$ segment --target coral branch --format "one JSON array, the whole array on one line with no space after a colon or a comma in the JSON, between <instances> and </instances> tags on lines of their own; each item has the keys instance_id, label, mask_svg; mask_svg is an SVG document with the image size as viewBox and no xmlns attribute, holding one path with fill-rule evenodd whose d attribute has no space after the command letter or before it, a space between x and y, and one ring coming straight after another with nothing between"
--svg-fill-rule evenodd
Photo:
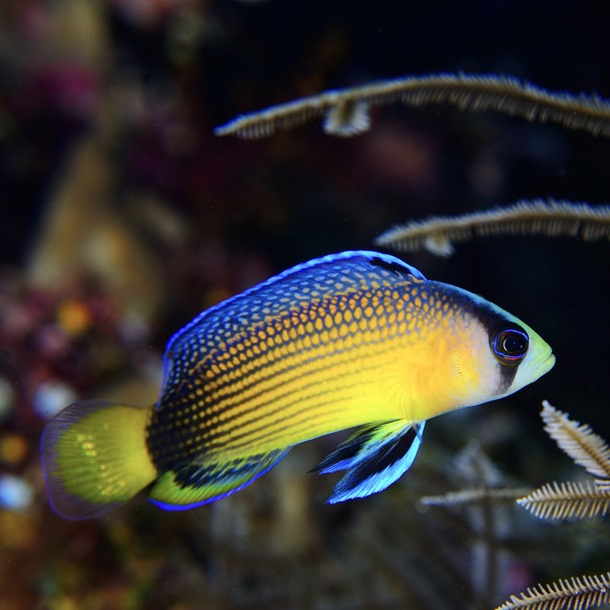
<instances>
[{"instance_id":1,"label":"coral branch","mask_svg":"<svg viewBox=\"0 0 610 610\"><path fill-rule=\"evenodd\" d=\"M558 581L549 585L537 585L518 597L514 595L496 610L511 610L519 608L527 608L531 610L585 610L610 603L610 573L599 575L577 577Z\"/></svg>"},{"instance_id":2,"label":"coral branch","mask_svg":"<svg viewBox=\"0 0 610 610\"><path fill-rule=\"evenodd\" d=\"M370 107L399 102L413 107L435 103L447 103L456 106L461 110L480 111L488 109L523 118L529 121L555 122L572 129L582 129L594 135L610 136L610 102L596 96L578 95L562 92L551 92L513 77L498 75L442 74L414 76L383 81L341 90L332 90L240 116L215 130L217 136L234 135L247 139L264 138L282 130L288 130L316 118L325 116L324 127L325 132L337 136L352 136L368 130L370 124L368 113Z\"/></svg>"},{"instance_id":3,"label":"coral branch","mask_svg":"<svg viewBox=\"0 0 610 610\"><path fill-rule=\"evenodd\" d=\"M586 241L604 238L610 239L610 206L594 206L584 203L574 203L563 201L534 199L518 201L515 205L474 212L453 217L447 216L430 217L420 221L413 221L385 232L375 240L376 244L403 251L411 251L424 248L439 256L450 256L454 250L452 243L468 240L475 236L484 236L502 234L541 234L547 236L562 236L579 237Z\"/></svg>"}]
</instances>

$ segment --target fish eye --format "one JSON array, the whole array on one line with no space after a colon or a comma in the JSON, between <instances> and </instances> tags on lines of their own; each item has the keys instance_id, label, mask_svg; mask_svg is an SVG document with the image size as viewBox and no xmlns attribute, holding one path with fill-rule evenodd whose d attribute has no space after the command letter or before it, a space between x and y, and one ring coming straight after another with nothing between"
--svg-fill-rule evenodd
<instances>
[{"instance_id":1,"label":"fish eye","mask_svg":"<svg viewBox=\"0 0 610 610\"><path fill-rule=\"evenodd\" d=\"M529 340L527 333L514 325L513 327L503 328L496 331L492 336L490 341L493 354L500 363L505 366L517 366L525 356L528 350Z\"/></svg>"}]
</instances>

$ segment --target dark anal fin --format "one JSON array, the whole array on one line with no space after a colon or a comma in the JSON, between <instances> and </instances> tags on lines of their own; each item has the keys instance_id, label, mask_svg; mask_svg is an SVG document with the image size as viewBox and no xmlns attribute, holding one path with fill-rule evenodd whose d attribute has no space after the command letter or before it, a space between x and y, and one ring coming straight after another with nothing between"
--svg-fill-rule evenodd
<instances>
[{"instance_id":1,"label":"dark anal fin","mask_svg":"<svg viewBox=\"0 0 610 610\"><path fill-rule=\"evenodd\" d=\"M184 510L210 503L229 495L245 487L276 465L289 452L289 448L271 451L267 453L235 457L230 458L220 455L206 456L189 464L178 470L165 472L157 480L150 493L149 500L166 510Z\"/></svg>"},{"instance_id":2,"label":"dark anal fin","mask_svg":"<svg viewBox=\"0 0 610 610\"><path fill-rule=\"evenodd\" d=\"M335 450L308 472L312 473L327 474L348 469L354 464L354 461L360 451L374 436L376 431L380 426L380 424L370 424L359 427L355 433L342 443Z\"/></svg>"},{"instance_id":3,"label":"dark anal fin","mask_svg":"<svg viewBox=\"0 0 610 610\"><path fill-rule=\"evenodd\" d=\"M406 423L400 420L378 424L363 426L316 467L312 471L326 474L340 470L349 470L337 484L328 502L332 504L380 492L398 479L412 464L419 448L425 423Z\"/></svg>"}]
</instances>

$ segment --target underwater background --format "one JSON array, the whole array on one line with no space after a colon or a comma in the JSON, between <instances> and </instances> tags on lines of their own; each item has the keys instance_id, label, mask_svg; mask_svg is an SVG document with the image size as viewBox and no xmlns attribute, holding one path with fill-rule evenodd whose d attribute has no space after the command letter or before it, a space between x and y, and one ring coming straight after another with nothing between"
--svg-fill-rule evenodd
<instances>
[{"instance_id":1,"label":"underwater background","mask_svg":"<svg viewBox=\"0 0 610 610\"><path fill-rule=\"evenodd\" d=\"M430 277L477 292L527 322L551 344L558 363L542 380L501 401L439 417L427 425L426 440L412 469L383 494L334 506L324 504L336 479L306 473L342 438L324 438L298 447L275 469L246 489L217 503L187 512L163 512L140 497L109 517L83 522L62 521L47 506L37 444L45 422L62 407L79 398L117 399L138 405L155 402L161 381L161 356L170 336L202 310L294 264L344 249L370 249L374 238L393 225L434 214L457 214L536 197L610 203L609 141L585 133L488 112L464 113L447 105L377 108L371 131L356 138L331 138L315 123L259 141L215 137L212 130L237 115L326 90L400 76L447 72L510 74L554 91L587 92L610 98L610 57L606 51L610 6L601 2L370 3L209 0L4 0L0 12L0 609L382 608L492 608L531 585L571 575L610 571L610 528L605 520L551 523L538 520L510 501L446 508L423 506L420 498L469 488L532 488L548 481L579 478L580 472L545 433L539 415L543 398L608 439L609 243L540 237L487 237L460 244L450 259L419 252L400 256Z\"/></svg>"}]
</instances>

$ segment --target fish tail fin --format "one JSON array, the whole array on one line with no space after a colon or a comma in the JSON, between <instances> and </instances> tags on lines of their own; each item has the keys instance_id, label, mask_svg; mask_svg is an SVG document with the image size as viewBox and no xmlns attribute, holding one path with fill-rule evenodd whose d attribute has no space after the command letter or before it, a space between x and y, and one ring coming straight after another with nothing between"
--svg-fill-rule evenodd
<instances>
[{"instance_id":1,"label":"fish tail fin","mask_svg":"<svg viewBox=\"0 0 610 610\"><path fill-rule=\"evenodd\" d=\"M330 504L360 497L364 497L381 491L397 480L412 464L420 446L425 421L416 423L398 420L377 424L369 424L360 428L317 466L312 471L324 474L342 470L348 471L336 485L331 496L328 500Z\"/></svg>"},{"instance_id":2,"label":"fish tail fin","mask_svg":"<svg viewBox=\"0 0 610 610\"><path fill-rule=\"evenodd\" d=\"M74 403L50 420L42 435L40 444L42 465L51 506L61 516L68 519L83 519L100 516L124 503L156 478L158 473L151 460L146 445L145 430L151 416L152 408L140 408L120 405L102 401L88 400Z\"/></svg>"}]
</instances>

